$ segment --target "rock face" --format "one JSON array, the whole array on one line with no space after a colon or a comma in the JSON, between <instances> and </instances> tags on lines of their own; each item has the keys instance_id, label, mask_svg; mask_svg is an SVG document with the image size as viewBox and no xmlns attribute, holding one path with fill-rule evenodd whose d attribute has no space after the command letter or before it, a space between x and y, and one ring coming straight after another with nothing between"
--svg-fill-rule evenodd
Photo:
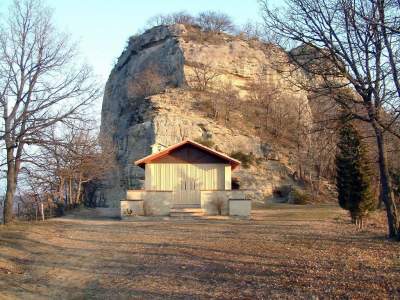
<instances>
[{"instance_id":1,"label":"rock face","mask_svg":"<svg viewBox=\"0 0 400 300\"><path fill-rule=\"evenodd\" d=\"M262 141L254 134L254 126L235 124L238 126L226 126L201 112L197 106L203 92L190 89L199 72L195 67L199 65L207 66L207 72L218 74L218 82L230 82L242 97L247 94L246 84L267 70L269 84L279 87L282 94L286 93L293 103L307 103L307 93L296 90L277 72L272 68L273 58L283 53L274 47L257 42L251 42L223 34L205 38L200 30L195 28L187 28L183 25L155 27L136 37L132 37L109 76L104 95L102 113L101 134L111 137L117 148L116 160L120 170L109 178L104 194L108 207L119 207L119 200L124 198L127 189L140 188L143 183L144 175L143 170L135 166L134 161L186 138L212 140L217 149L228 154L237 151L253 155L257 160L257 164L247 169L242 168L235 176L240 178L241 188L253 190L256 200L261 201L272 192L273 187L278 184L292 184L289 154L283 149L277 149L267 141Z\"/></svg>"}]
</instances>

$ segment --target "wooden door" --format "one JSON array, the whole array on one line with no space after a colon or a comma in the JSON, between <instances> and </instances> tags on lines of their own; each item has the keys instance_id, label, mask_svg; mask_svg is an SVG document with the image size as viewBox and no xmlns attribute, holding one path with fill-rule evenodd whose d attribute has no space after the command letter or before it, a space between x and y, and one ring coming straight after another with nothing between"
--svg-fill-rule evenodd
<instances>
[{"instance_id":1,"label":"wooden door","mask_svg":"<svg viewBox=\"0 0 400 300\"><path fill-rule=\"evenodd\" d=\"M195 166L190 164L180 164L176 165L177 181L176 187L174 191L174 204L179 205L189 205L187 206L196 205L200 205L200 183L198 173Z\"/></svg>"},{"instance_id":2,"label":"wooden door","mask_svg":"<svg viewBox=\"0 0 400 300\"><path fill-rule=\"evenodd\" d=\"M201 205L200 194L200 190L225 190L226 183L225 174L225 170L228 166L221 164L199 164L177 163L165 163L161 164L150 164L146 165L146 170L145 186L146 190L165 191L173 191L174 204L181 205ZM229 181L227 186L230 186L230 173L226 173L229 175Z\"/></svg>"}]
</instances>

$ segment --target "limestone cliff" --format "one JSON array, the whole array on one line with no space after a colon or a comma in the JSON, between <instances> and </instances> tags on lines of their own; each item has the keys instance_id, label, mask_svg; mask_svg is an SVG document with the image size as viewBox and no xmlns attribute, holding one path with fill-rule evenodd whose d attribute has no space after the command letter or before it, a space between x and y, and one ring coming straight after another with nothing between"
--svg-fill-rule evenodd
<instances>
[{"instance_id":1,"label":"limestone cliff","mask_svg":"<svg viewBox=\"0 0 400 300\"><path fill-rule=\"evenodd\" d=\"M181 141L186 138L211 140L217 149L229 154L235 151L254 154L258 162L248 169L243 168L235 175L240 177L242 188L253 189L256 200L261 201L272 192L273 185L292 183L291 174L290 150L285 147L278 147L271 141L263 141L256 135L256 120L240 120L240 111L233 112L238 116L233 127L216 121L201 110L198 104L203 93L201 89L193 92L193 82L199 74L196 66L207 66L207 72L218 74L218 82L230 82L243 99L248 92L247 83L268 72L268 84L279 88L281 94L286 94L289 101L288 105L300 102L307 104L307 94L294 88L272 66L275 57L285 55L282 51L273 46L223 34L212 37L204 37L198 28L186 28L184 25L160 26L150 29L140 36L132 37L113 69L106 85L103 102L101 130L102 134L112 137L118 151L116 159L119 166L119 173L111 175L105 194L108 206L117 206L128 188L138 188L143 184L144 171L132 163L138 159L162 148ZM305 122L311 118L308 108L304 112Z\"/></svg>"}]
</instances>

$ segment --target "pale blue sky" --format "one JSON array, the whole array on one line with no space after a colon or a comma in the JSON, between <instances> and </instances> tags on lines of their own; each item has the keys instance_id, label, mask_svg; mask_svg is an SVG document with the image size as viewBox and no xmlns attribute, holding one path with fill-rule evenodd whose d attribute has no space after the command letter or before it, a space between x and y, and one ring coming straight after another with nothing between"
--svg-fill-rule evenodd
<instances>
[{"instance_id":1,"label":"pale blue sky","mask_svg":"<svg viewBox=\"0 0 400 300\"><path fill-rule=\"evenodd\" d=\"M54 20L59 30L67 32L71 35L73 41L78 41L80 52L87 63L93 67L93 71L98 78L100 83L104 86L114 63L122 52L128 38L146 25L147 20L151 17L158 14L165 14L180 11L186 11L194 15L201 11L212 10L223 12L231 16L232 20L238 25L243 24L249 21L253 22L260 21L260 17L258 0L205 0L199 1L191 0L43 0L46 4L54 9ZM0 0L0 17L7 15L8 8L13 0ZM93 108L92 116L99 120L100 116L102 98L98 98ZM280 0L271 0L271 2L279 3Z\"/></svg>"},{"instance_id":2,"label":"pale blue sky","mask_svg":"<svg viewBox=\"0 0 400 300\"><path fill-rule=\"evenodd\" d=\"M178 0L47 0L46 3L54 9L54 20L61 30L69 32L74 40L78 40L81 52L89 64L93 66L94 71L103 83L107 80L114 61L120 55L129 36L135 33L144 26L147 20L154 15L162 13L169 13L184 10L195 15L198 11L213 10L225 12L238 24L259 20L258 0L204 0L200 1ZM7 13L7 8L13 0L0 0L0 11L3 15Z\"/></svg>"},{"instance_id":3,"label":"pale blue sky","mask_svg":"<svg viewBox=\"0 0 400 300\"><path fill-rule=\"evenodd\" d=\"M147 20L154 15L174 12L184 10L192 14L207 10L221 11L230 15L236 24L242 24L248 21L256 21L260 19L257 0L203 0L199 1L191 0L43 0L54 9L54 20L59 29L70 33L73 40L78 41L81 54L92 67L103 85L107 79L115 60L121 53L129 36L133 35L140 29L144 27ZM12 0L0 0L0 18L7 15L7 10ZM93 116L99 120L102 99L99 98L93 108ZM282 0L270 0L277 3Z\"/></svg>"}]
</instances>

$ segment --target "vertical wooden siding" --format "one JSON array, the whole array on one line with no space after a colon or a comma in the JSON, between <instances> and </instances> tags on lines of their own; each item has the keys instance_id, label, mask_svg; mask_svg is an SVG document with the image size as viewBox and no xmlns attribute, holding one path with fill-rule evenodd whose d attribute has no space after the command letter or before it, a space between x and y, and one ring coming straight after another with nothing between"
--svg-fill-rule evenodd
<instances>
[{"instance_id":1,"label":"vertical wooden siding","mask_svg":"<svg viewBox=\"0 0 400 300\"><path fill-rule=\"evenodd\" d=\"M225 165L224 178L225 183L224 185L224 189L227 190L231 190L231 166L229 165Z\"/></svg>"},{"instance_id":2,"label":"vertical wooden siding","mask_svg":"<svg viewBox=\"0 0 400 300\"><path fill-rule=\"evenodd\" d=\"M196 190L221 190L230 189L230 166L223 164L205 164L165 163L159 164L156 163L152 164L147 164L145 171L145 186L146 190L178 190L182 189L182 184L190 185L185 189Z\"/></svg>"}]
</instances>

